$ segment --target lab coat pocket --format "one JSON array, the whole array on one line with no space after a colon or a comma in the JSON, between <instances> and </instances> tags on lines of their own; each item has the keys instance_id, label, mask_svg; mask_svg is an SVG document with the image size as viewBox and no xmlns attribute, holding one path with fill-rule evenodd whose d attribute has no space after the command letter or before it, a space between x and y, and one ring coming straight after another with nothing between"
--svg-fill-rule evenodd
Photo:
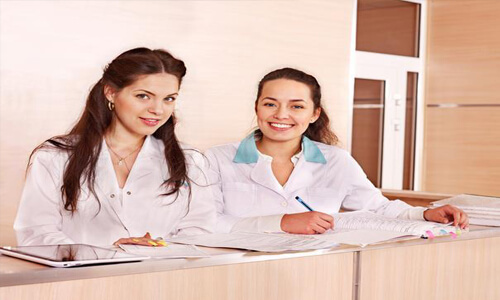
<instances>
[{"instance_id":1,"label":"lab coat pocket","mask_svg":"<svg viewBox=\"0 0 500 300\"><path fill-rule=\"evenodd\" d=\"M314 210L330 214L338 212L342 201L341 196L339 190L331 188L308 188L307 191L308 197L308 201L306 200Z\"/></svg>"},{"instance_id":2,"label":"lab coat pocket","mask_svg":"<svg viewBox=\"0 0 500 300\"><path fill-rule=\"evenodd\" d=\"M238 182L230 182L226 183L223 183L222 187L224 199L224 210L227 214L241 217L246 215L254 209L255 195L255 187L253 184L249 184Z\"/></svg>"}]
</instances>

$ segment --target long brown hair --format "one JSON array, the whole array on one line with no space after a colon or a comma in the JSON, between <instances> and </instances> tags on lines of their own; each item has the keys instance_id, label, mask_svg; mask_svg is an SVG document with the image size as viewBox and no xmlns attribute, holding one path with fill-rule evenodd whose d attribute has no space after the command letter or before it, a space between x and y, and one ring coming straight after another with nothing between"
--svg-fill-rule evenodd
<instances>
[{"instance_id":1,"label":"long brown hair","mask_svg":"<svg viewBox=\"0 0 500 300\"><path fill-rule=\"evenodd\" d=\"M258 99L260 98L264 84L269 81L279 79L287 79L296 81L304 84L309 87L314 105L314 109L320 108L321 110L319 118L314 123L310 124L304 134L306 136L311 140L331 145L334 145L338 143L338 138L330 127L330 122L329 118L321 104L321 88L315 77L297 69L289 68L283 68L272 71L264 76L259 83L258 88L257 97L255 101L255 110L257 110ZM262 133L259 129L257 133L260 136Z\"/></svg>"},{"instance_id":2,"label":"long brown hair","mask_svg":"<svg viewBox=\"0 0 500 300\"><path fill-rule=\"evenodd\" d=\"M77 207L77 202L81 192L82 184L86 184L91 193L99 200L95 191L95 180L96 166L101 149L104 135L111 123L113 112L108 109L104 89L105 84L118 91L132 84L139 76L152 74L167 73L176 76L180 84L186 72L184 62L174 57L166 51L161 49L152 50L147 48L135 48L121 54L105 67L102 77L92 88L87 98L85 107L81 117L68 134L54 137L41 144L31 153L30 162L34 153L41 148L51 146L65 151L70 155L64 171L63 180L61 191L65 209L74 213ZM186 159L180 146L174 131L176 120L173 113L169 120L153 133L154 137L163 141L165 148L164 152L170 177L162 184L166 189L165 195L178 194L181 186L187 182L190 191L190 183L187 173Z\"/></svg>"}]
</instances>

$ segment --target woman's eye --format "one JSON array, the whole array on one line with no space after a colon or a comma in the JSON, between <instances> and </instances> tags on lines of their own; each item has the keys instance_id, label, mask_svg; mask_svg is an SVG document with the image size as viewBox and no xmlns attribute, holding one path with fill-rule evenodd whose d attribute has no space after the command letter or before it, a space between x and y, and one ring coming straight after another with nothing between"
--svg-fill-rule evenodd
<instances>
[{"instance_id":1,"label":"woman's eye","mask_svg":"<svg viewBox=\"0 0 500 300\"><path fill-rule=\"evenodd\" d=\"M148 100L149 98L150 97L146 94L139 94L135 96L138 98L144 100Z\"/></svg>"},{"instance_id":2,"label":"woman's eye","mask_svg":"<svg viewBox=\"0 0 500 300\"><path fill-rule=\"evenodd\" d=\"M293 106L292 107L292 108L297 109L303 109L304 107L300 105L295 105Z\"/></svg>"},{"instance_id":3,"label":"woman's eye","mask_svg":"<svg viewBox=\"0 0 500 300\"><path fill-rule=\"evenodd\" d=\"M273 103L264 103L263 106L273 107L276 105Z\"/></svg>"},{"instance_id":4,"label":"woman's eye","mask_svg":"<svg viewBox=\"0 0 500 300\"><path fill-rule=\"evenodd\" d=\"M174 97L168 97L164 98L164 101L168 102L172 102L176 100L176 98Z\"/></svg>"}]
</instances>

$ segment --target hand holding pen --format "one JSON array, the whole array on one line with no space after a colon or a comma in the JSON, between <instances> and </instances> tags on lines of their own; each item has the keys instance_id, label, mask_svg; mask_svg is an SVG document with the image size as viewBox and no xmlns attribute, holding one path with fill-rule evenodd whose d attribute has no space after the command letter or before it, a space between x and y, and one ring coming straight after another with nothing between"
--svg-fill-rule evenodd
<instances>
[{"instance_id":1,"label":"hand holding pen","mask_svg":"<svg viewBox=\"0 0 500 300\"><path fill-rule=\"evenodd\" d=\"M314 211L307 203L298 196L294 198L310 212L303 212L305 213L288 214L284 215L281 221L281 229L286 232L290 233L299 234L319 234L323 233L329 229L333 229L334 225L334 220L332 216L324 213Z\"/></svg>"}]
</instances>

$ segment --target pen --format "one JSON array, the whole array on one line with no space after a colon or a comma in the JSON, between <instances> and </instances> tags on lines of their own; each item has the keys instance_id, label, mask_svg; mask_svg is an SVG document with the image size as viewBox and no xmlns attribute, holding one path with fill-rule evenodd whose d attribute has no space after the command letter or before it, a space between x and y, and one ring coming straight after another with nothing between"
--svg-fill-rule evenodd
<instances>
[{"instance_id":1,"label":"pen","mask_svg":"<svg viewBox=\"0 0 500 300\"><path fill-rule=\"evenodd\" d=\"M310 211L315 211L307 204L298 196L296 196L295 199L300 203L307 209Z\"/></svg>"}]
</instances>

